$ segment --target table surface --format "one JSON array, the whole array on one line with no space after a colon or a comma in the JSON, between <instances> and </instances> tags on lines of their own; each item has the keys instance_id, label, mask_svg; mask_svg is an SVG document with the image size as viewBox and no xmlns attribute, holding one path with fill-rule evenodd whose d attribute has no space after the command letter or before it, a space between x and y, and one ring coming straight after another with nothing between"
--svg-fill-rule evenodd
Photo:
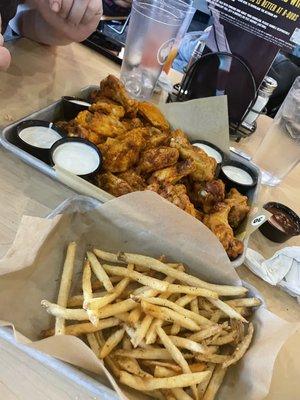
<instances>
[{"instance_id":1,"label":"table surface","mask_svg":"<svg viewBox=\"0 0 300 400\"><path fill-rule=\"evenodd\" d=\"M34 43L25 39L7 43L13 57L13 62L8 72L0 74L0 128L5 125L47 105L63 95L68 95L90 84L96 84L110 73L119 74L119 66L93 51L79 44L74 44L64 47L52 48ZM13 241L20 219L24 213L40 216L44 216L61 202L74 194L72 190L35 170L1 148L0 153L0 233L0 257L4 255ZM69 382L62 391L62 382L57 375L56 385L48 381L49 374L55 376L54 372L34 361L31 362L29 357L8 343L4 346L0 340L0 398L10 400L23 399L91 399L90 393ZM277 288L270 286L250 272L244 265L237 270L241 278L255 286L264 296L269 309L277 315L290 321L300 321L300 307L296 300ZM262 187L259 198L259 204L274 200L281 202L300 212L299 204L300 192L299 184L300 172L300 164L275 188ZM250 137L232 145L253 155L272 121L268 117L263 116L259 118L257 131ZM262 253L264 257L270 257L281 246L266 239L257 231L250 237L250 247ZM24 375L30 377L30 386L20 384L23 379L14 379L21 368ZM300 245L300 238L293 238L285 245ZM42 398L39 393L43 379L45 378L44 386L47 390ZM177 80L179 76L173 73L172 79Z\"/></svg>"}]
</instances>

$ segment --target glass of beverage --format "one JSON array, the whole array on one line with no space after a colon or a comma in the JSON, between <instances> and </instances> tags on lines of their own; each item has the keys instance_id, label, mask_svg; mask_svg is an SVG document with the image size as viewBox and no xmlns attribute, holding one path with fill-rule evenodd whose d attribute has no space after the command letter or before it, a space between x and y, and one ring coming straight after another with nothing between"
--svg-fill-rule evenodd
<instances>
[{"instance_id":1,"label":"glass of beverage","mask_svg":"<svg viewBox=\"0 0 300 400\"><path fill-rule=\"evenodd\" d=\"M188 7L180 6L176 8L176 2L172 0L168 2L161 0L133 0L132 8L125 49L124 57L121 70L121 78L128 93L136 98L145 99L150 98L165 62L176 39L177 34L184 20Z\"/></svg>"},{"instance_id":2,"label":"glass of beverage","mask_svg":"<svg viewBox=\"0 0 300 400\"><path fill-rule=\"evenodd\" d=\"M252 160L260 167L262 174L262 183L269 186L276 186L297 164L300 160L300 77L297 77L281 107L276 115L272 124L256 153Z\"/></svg>"}]
</instances>

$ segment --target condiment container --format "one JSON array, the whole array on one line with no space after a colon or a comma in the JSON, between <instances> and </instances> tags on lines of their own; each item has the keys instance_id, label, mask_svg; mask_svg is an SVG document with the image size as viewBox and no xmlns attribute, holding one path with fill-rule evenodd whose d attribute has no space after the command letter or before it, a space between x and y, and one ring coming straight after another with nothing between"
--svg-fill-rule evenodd
<instances>
[{"instance_id":1,"label":"condiment container","mask_svg":"<svg viewBox=\"0 0 300 400\"><path fill-rule=\"evenodd\" d=\"M264 205L264 208L272 214L271 218L259 227L259 230L270 240L274 242L281 243L285 242L293 236L296 236L300 234L300 219L298 215L292 210L288 207L280 203L274 202L269 202Z\"/></svg>"},{"instance_id":2,"label":"condiment container","mask_svg":"<svg viewBox=\"0 0 300 400\"><path fill-rule=\"evenodd\" d=\"M75 97L68 96L64 96L63 98L62 96L63 113L66 120L71 120L75 118L78 114L80 112L88 109L91 105L92 104L83 99Z\"/></svg>"},{"instance_id":3,"label":"condiment container","mask_svg":"<svg viewBox=\"0 0 300 400\"><path fill-rule=\"evenodd\" d=\"M242 194L246 194L250 188L256 186L257 182L257 177L252 170L242 163L237 161L225 161L221 166L220 171L219 178L223 180L226 186L227 191L234 187L239 190Z\"/></svg>"},{"instance_id":4,"label":"condiment container","mask_svg":"<svg viewBox=\"0 0 300 400\"><path fill-rule=\"evenodd\" d=\"M102 154L96 145L82 138L64 138L54 144L50 151L52 165L56 165L74 174L83 178L88 179L94 176L101 170L102 164Z\"/></svg>"},{"instance_id":5,"label":"condiment container","mask_svg":"<svg viewBox=\"0 0 300 400\"><path fill-rule=\"evenodd\" d=\"M191 142L193 145L194 146L201 148L207 155L215 159L218 165L222 163L224 158L224 154L222 150L213 144L207 141L203 140L196 140Z\"/></svg>"},{"instance_id":6,"label":"condiment container","mask_svg":"<svg viewBox=\"0 0 300 400\"><path fill-rule=\"evenodd\" d=\"M50 152L50 149L54 143L62 139L65 135L56 125L51 122L40 120L26 120L17 125L15 132L15 141L18 147L27 152L31 154L41 160L49 164L50 160L49 156Z\"/></svg>"}]
</instances>

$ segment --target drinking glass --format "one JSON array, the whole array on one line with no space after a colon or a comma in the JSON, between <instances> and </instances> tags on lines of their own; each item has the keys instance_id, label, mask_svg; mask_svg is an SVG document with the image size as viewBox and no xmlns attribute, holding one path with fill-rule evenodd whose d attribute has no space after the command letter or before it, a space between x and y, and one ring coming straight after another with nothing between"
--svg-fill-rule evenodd
<instances>
[{"instance_id":1,"label":"drinking glass","mask_svg":"<svg viewBox=\"0 0 300 400\"><path fill-rule=\"evenodd\" d=\"M275 117L271 126L253 158L253 161L260 167L262 174L262 183L269 186L275 186L296 166L300 159L300 77L297 77L281 107Z\"/></svg>"},{"instance_id":2,"label":"drinking glass","mask_svg":"<svg viewBox=\"0 0 300 400\"><path fill-rule=\"evenodd\" d=\"M176 2L172 0L167 2L162 0L133 0L131 14L126 43L124 57L121 70L121 78L128 93L135 98L147 99L151 96L164 64L176 39L177 34L184 20L188 7L183 5L183 2L179 1L179 6L176 6Z\"/></svg>"}]
</instances>

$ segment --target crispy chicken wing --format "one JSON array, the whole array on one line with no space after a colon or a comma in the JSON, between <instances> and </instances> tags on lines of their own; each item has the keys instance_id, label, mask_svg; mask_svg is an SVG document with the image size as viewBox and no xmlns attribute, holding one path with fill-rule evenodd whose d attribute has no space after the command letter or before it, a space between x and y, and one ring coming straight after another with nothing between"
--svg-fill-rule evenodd
<instances>
[{"instance_id":1,"label":"crispy chicken wing","mask_svg":"<svg viewBox=\"0 0 300 400\"><path fill-rule=\"evenodd\" d=\"M144 137L146 141L146 147L149 149L154 147L163 146L168 146L170 139L169 135L167 132L163 132L156 128L152 127L146 127L144 133Z\"/></svg>"},{"instance_id":2,"label":"crispy chicken wing","mask_svg":"<svg viewBox=\"0 0 300 400\"><path fill-rule=\"evenodd\" d=\"M140 152L145 144L141 130L143 128L137 128L122 135L117 138L108 138L105 143L101 144L98 146L101 151L103 155L103 165L105 170L115 173L120 172L124 172L133 167L138 161Z\"/></svg>"},{"instance_id":3,"label":"crispy chicken wing","mask_svg":"<svg viewBox=\"0 0 300 400\"><path fill-rule=\"evenodd\" d=\"M153 104L149 102L139 102L138 105L138 113L147 121L153 126L164 131L170 130L169 129L169 124L168 122L159 109Z\"/></svg>"},{"instance_id":4,"label":"crispy chicken wing","mask_svg":"<svg viewBox=\"0 0 300 400\"><path fill-rule=\"evenodd\" d=\"M156 181L162 184L174 184L180 180L184 177L192 173L196 169L194 162L190 160L185 160L174 165L157 171L152 174L148 181L150 184Z\"/></svg>"},{"instance_id":5,"label":"crispy chicken wing","mask_svg":"<svg viewBox=\"0 0 300 400\"><path fill-rule=\"evenodd\" d=\"M197 216L197 211L194 207L192 203L191 203L187 194L185 186L181 184L171 185L173 184L161 184L157 182L154 182L147 187L147 191L148 189L157 193L178 207L195 217Z\"/></svg>"},{"instance_id":6,"label":"crispy chicken wing","mask_svg":"<svg viewBox=\"0 0 300 400\"><path fill-rule=\"evenodd\" d=\"M232 188L227 195L225 201L226 204L230 205L230 209L228 218L230 226L235 229L239 226L241 222L245 219L250 210L250 206L248 204L248 200L247 196L242 196L244 195L240 194L238 190L234 188Z\"/></svg>"},{"instance_id":7,"label":"crispy chicken wing","mask_svg":"<svg viewBox=\"0 0 300 400\"><path fill-rule=\"evenodd\" d=\"M121 122L113 115L108 115L97 113L99 112L92 113L86 110L79 113L76 118L75 121L77 124L95 133L100 136L111 137L115 137L124 132L125 132L125 129Z\"/></svg>"},{"instance_id":8,"label":"crispy chicken wing","mask_svg":"<svg viewBox=\"0 0 300 400\"><path fill-rule=\"evenodd\" d=\"M173 138L173 141L179 145L184 146L190 146L190 142L187 136L182 130L178 129L176 130L171 132L170 136L172 141Z\"/></svg>"},{"instance_id":9,"label":"crispy chicken wing","mask_svg":"<svg viewBox=\"0 0 300 400\"><path fill-rule=\"evenodd\" d=\"M170 142L170 146L178 149L181 157L186 160L189 159L193 160L195 162L196 168L195 172L192 173L191 176L194 181L210 181L214 179L217 164L215 159L209 156L201 149L191 145L192 144L186 145L182 145L182 138L173 137Z\"/></svg>"},{"instance_id":10,"label":"crispy chicken wing","mask_svg":"<svg viewBox=\"0 0 300 400\"><path fill-rule=\"evenodd\" d=\"M125 118L121 120L121 121L123 125L127 131L138 128L142 128L143 126L143 125L142 121L138 118L131 118L133 119L127 118Z\"/></svg>"},{"instance_id":11,"label":"crispy chicken wing","mask_svg":"<svg viewBox=\"0 0 300 400\"><path fill-rule=\"evenodd\" d=\"M97 112L101 114L113 115L115 118L119 119L123 117L124 117L125 113L124 107L119 105L111 104L104 101L97 101L97 102L91 105L89 109L92 112Z\"/></svg>"},{"instance_id":12,"label":"crispy chicken wing","mask_svg":"<svg viewBox=\"0 0 300 400\"><path fill-rule=\"evenodd\" d=\"M137 169L142 174L147 174L173 165L177 162L179 157L179 153L177 149L172 148L168 147L159 147L157 148L153 148L145 150L141 155L139 163Z\"/></svg>"},{"instance_id":13,"label":"crispy chicken wing","mask_svg":"<svg viewBox=\"0 0 300 400\"><path fill-rule=\"evenodd\" d=\"M127 115L135 116L137 111L137 101L129 97L126 91L124 86L120 80L113 75L109 75L106 79L102 80L100 84L100 95L111 99L124 107Z\"/></svg>"},{"instance_id":14,"label":"crispy chicken wing","mask_svg":"<svg viewBox=\"0 0 300 400\"><path fill-rule=\"evenodd\" d=\"M213 213L204 216L203 223L216 235L223 246L228 255L231 259L235 259L240 254L243 252L243 243L234 237L233 231L228 222L228 217L230 209L230 205L223 203L219 203L218 210Z\"/></svg>"},{"instance_id":15,"label":"crispy chicken wing","mask_svg":"<svg viewBox=\"0 0 300 400\"><path fill-rule=\"evenodd\" d=\"M191 184L192 188L192 194L190 194L191 198L193 202L197 207L201 207L205 213L209 213L214 212L219 202L224 201L225 197L225 185L222 180L219 179L208 182L199 183L201 182L195 182Z\"/></svg>"},{"instance_id":16,"label":"crispy chicken wing","mask_svg":"<svg viewBox=\"0 0 300 400\"><path fill-rule=\"evenodd\" d=\"M94 132L78 124L75 120L72 120L68 122L57 122L56 125L68 135L66 136L73 137L78 137L83 138L97 145L101 143L106 140L106 137L102 138L104 137L98 135Z\"/></svg>"},{"instance_id":17,"label":"crispy chicken wing","mask_svg":"<svg viewBox=\"0 0 300 400\"><path fill-rule=\"evenodd\" d=\"M132 189L132 191L141 191L145 189L146 188L146 184L143 178L139 175L133 170L128 170L128 171L118 174L118 177L128 183Z\"/></svg>"},{"instance_id":18,"label":"crispy chicken wing","mask_svg":"<svg viewBox=\"0 0 300 400\"><path fill-rule=\"evenodd\" d=\"M132 192L133 190L131 186L124 180L109 172L105 173L102 173L98 175L96 179L97 181L98 186L112 195L118 197Z\"/></svg>"}]
</instances>

